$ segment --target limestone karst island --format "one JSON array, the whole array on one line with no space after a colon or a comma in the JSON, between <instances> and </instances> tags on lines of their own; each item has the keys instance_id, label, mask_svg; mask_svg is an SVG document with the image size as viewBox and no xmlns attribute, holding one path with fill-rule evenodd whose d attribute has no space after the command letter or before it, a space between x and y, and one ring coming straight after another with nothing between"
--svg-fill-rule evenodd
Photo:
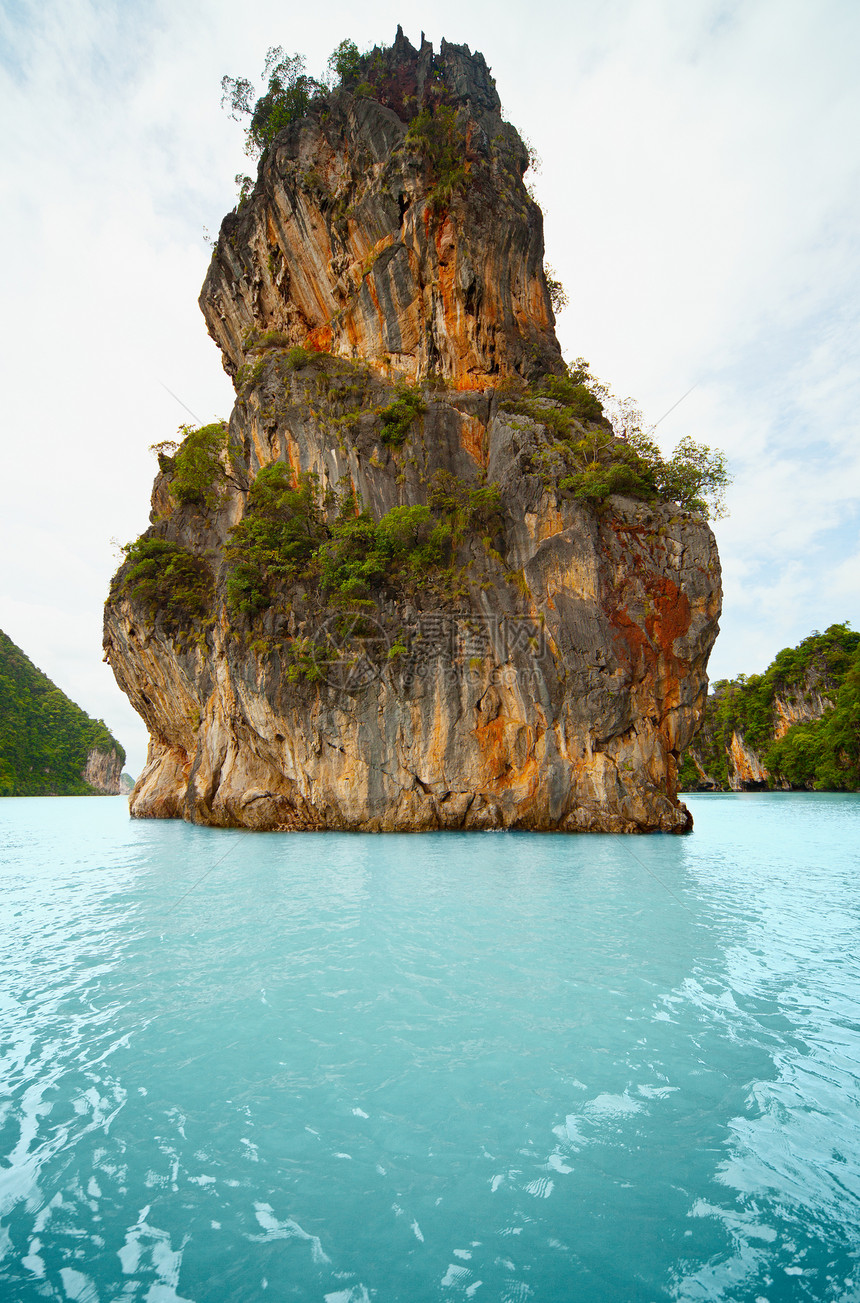
<instances>
[{"instance_id":1,"label":"limestone karst island","mask_svg":"<svg viewBox=\"0 0 860 1303\"><path fill-rule=\"evenodd\" d=\"M93 720L46 676L7 635L0 630L0 796L40 796L117 795L131 790L131 780L122 770L126 754L102 720Z\"/></svg>"},{"instance_id":2,"label":"limestone karst island","mask_svg":"<svg viewBox=\"0 0 860 1303\"><path fill-rule=\"evenodd\" d=\"M545 268L542 215L523 183L529 150L506 121L484 58L461 45L412 46L400 30L393 46L362 55L342 44L333 88L308 87L286 58L272 68L269 93L253 107L233 82L234 102L247 111L261 156L258 176L223 222L199 302L237 394L229 421L186 430L181 444L161 446L149 529L127 549L105 609L105 649L117 680L149 728L151 751L130 801L133 815L257 829L686 831L692 820L677 795L679 761L702 718L721 599L719 561L692 460L614 435L586 366L562 361Z\"/></svg>"}]
</instances>

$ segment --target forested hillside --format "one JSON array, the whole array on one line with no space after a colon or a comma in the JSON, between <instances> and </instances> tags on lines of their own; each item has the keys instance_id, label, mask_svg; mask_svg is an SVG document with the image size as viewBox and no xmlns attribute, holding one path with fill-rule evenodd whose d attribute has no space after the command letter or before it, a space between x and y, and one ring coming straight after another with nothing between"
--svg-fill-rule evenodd
<instances>
[{"instance_id":1,"label":"forested hillside","mask_svg":"<svg viewBox=\"0 0 860 1303\"><path fill-rule=\"evenodd\" d=\"M681 789L745 790L766 787L853 791L860 790L860 634L846 623L832 625L823 633L814 632L796 647L781 650L764 674L715 682L708 700L703 726L683 758L680 775Z\"/></svg>"},{"instance_id":2,"label":"forested hillside","mask_svg":"<svg viewBox=\"0 0 860 1303\"><path fill-rule=\"evenodd\" d=\"M94 721L47 678L7 636L0 630L0 796L59 795L82 795L119 790L119 776L126 754L102 721Z\"/></svg>"}]
</instances>

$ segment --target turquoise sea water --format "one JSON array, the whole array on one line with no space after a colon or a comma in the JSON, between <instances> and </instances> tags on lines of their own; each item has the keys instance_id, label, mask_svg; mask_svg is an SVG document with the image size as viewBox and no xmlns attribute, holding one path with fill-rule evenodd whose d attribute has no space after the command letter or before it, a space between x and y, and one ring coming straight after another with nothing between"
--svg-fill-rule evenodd
<instances>
[{"instance_id":1,"label":"turquoise sea water","mask_svg":"<svg viewBox=\"0 0 860 1303\"><path fill-rule=\"evenodd\" d=\"M153 1303L300 1300L340 1303L441 1300L603 1303L662 1300L860 1300L860 799L851 796L761 794L689 798L697 829L689 838L562 837L509 834L398 836L241 834L129 819L124 799L0 801L0 1298L6 1303L51 1299Z\"/></svg>"}]
</instances>

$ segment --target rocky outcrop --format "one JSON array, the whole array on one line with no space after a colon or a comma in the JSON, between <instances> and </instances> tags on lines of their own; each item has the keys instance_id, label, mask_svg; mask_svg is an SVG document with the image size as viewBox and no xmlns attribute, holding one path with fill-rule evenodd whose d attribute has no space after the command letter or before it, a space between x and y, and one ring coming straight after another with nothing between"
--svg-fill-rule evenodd
<instances>
[{"instance_id":1,"label":"rocky outcrop","mask_svg":"<svg viewBox=\"0 0 860 1303\"><path fill-rule=\"evenodd\" d=\"M736 791L765 786L769 776L767 771L755 751L747 745L742 735L733 730L731 738L729 752L731 767L729 786Z\"/></svg>"},{"instance_id":2,"label":"rocky outcrop","mask_svg":"<svg viewBox=\"0 0 860 1303\"><path fill-rule=\"evenodd\" d=\"M826 711L832 709L835 703L825 692L817 678L810 681L807 675L807 680L799 691L776 695L774 701L775 722L774 727L774 738L778 739L784 736L792 726L820 719Z\"/></svg>"},{"instance_id":3,"label":"rocky outcrop","mask_svg":"<svg viewBox=\"0 0 860 1303\"><path fill-rule=\"evenodd\" d=\"M259 330L278 330L288 343L313 345L340 356L365 360L385 375L392 372L414 379L434 373L462 388L482 389L506 373L532 377L562 366L543 267L542 214L522 183L529 156L516 131L502 119L499 98L482 56L443 41L438 56L427 41L416 52L401 32L380 61L378 99L342 91L331 96L321 110L281 133L264 159L253 195L222 227L200 298L201 309L231 376L254 357L248 352Z\"/></svg>"},{"instance_id":4,"label":"rocky outcrop","mask_svg":"<svg viewBox=\"0 0 860 1303\"><path fill-rule=\"evenodd\" d=\"M523 510L503 563L487 555L480 540L474 550L468 592L458 606L441 610L403 606L380 610L377 637L390 650L398 638L408 651L379 663L334 662L321 682L291 681L280 646L249 647L220 619L202 647L150 630L127 598L111 604L107 634L111 664L153 736L149 760L132 796L134 814L253 827L387 829L514 827L571 830L685 829L688 814L675 800L675 766L695 724L705 691L704 667L714 630L716 553L697 519L619 499L604 519L580 505L528 500L527 491L519 497ZM501 419L490 425L490 446L511 432ZM278 611L267 626L279 638L290 616ZM507 580L508 567L520 562L521 587ZM331 616L311 619L318 631Z\"/></svg>"},{"instance_id":5,"label":"rocky outcrop","mask_svg":"<svg viewBox=\"0 0 860 1303\"><path fill-rule=\"evenodd\" d=\"M119 795L121 791L120 779L124 756L112 750L104 750L95 747L89 752L85 766L81 774L83 781L98 792L107 795Z\"/></svg>"},{"instance_id":6,"label":"rocky outcrop","mask_svg":"<svg viewBox=\"0 0 860 1303\"><path fill-rule=\"evenodd\" d=\"M833 626L824 634L814 633L797 648L782 650L764 675L719 682L707 702L701 727L683 759L682 783L686 789L744 791L768 788L787 789L796 783L796 766L789 765L788 773L781 771L787 757L776 744L788 736L793 728L818 722L833 710L858 637L848 626Z\"/></svg>"},{"instance_id":7,"label":"rocky outcrop","mask_svg":"<svg viewBox=\"0 0 860 1303\"><path fill-rule=\"evenodd\" d=\"M131 797L132 814L261 829L395 830L513 828L570 831L685 831L691 819L676 797L678 759L698 724L707 692L706 668L720 609L719 563L713 536L701 518L674 505L613 496L598 505L576 497L553 472L561 404L545 397L518 411L508 395L534 377L563 371L543 271L541 217L521 183L527 153L503 119L483 58L459 46L413 50L401 35L383 59L378 100L341 91L275 138L248 204L225 220L200 300L237 387L237 400L210 488L194 499L179 489L179 462L165 456L153 493L153 526L114 580L105 618L105 650L118 682L150 728L150 756ZM268 547L258 482L262 471L281 466L310 495L292 521L324 541L299 568L282 556L279 584L250 612L237 595L237 537ZM413 126L432 108L462 141L463 174L449 192ZM385 527L384 543L335 590L330 571L347 550L343 520L355 520L356 500L365 511L362 539ZM606 423L591 413L563 436L579 441L606 437ZM157 548L185 585L168 590L166 565L145 570Z\"/></svg>"}]
</instances>

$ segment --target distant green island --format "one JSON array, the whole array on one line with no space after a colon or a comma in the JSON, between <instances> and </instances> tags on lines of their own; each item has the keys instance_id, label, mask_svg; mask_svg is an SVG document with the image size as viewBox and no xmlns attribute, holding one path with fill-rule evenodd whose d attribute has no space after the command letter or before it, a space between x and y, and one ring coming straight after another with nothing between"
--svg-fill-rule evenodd
<instances>
[{"instance_id":1,"label":"distant green island","mask_svg":"<svg viewBox=\"0 0 860 1303\"><path fill-rule=\"evenodd\" d=\"M725 790L794 789L824 791L860 791L860 634L847 623L831 625L824 633L814 632L797 646L781 650L763 674L716 681L708 698L702 726L682 759L678 780L682 790Z\"/></svg>"},{"instance_id":2,"label":"distant green island","mask_svg":"<svg viewBox=\"0 0 860 1303\"><path fill-rule=\"evenodd\" d=\"M122 771L126 753L101 720L93 720L65 694L0 630L0 796L118 795L124 787Z\"/></svg>"}]
</instances>

